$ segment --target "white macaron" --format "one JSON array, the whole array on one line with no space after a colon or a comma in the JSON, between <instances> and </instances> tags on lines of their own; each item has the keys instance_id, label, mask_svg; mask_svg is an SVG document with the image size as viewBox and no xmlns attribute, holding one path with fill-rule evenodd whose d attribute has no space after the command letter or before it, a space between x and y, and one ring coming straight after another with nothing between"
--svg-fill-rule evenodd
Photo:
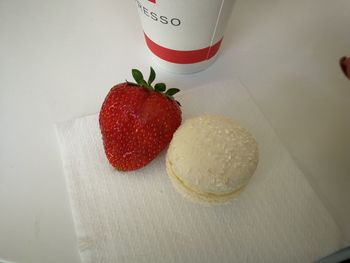
<instances>
[{"instance_id":1,"label":"white macaron","mask_svg":"<svg viewBox=\"0 0 350 263\"><path fill-rule=\"evenodd\" d=\"M193 201L216 202L224 202L229 200L243 190L254 173L257 167L258 161L258 149L257 142L251 134L236 121L223 116L211 115L204 115L186 121L181 125L175 133L167 151L166 162L167 172L176 189L185 196L188 197Z\"/></svg>"}]
</instances>

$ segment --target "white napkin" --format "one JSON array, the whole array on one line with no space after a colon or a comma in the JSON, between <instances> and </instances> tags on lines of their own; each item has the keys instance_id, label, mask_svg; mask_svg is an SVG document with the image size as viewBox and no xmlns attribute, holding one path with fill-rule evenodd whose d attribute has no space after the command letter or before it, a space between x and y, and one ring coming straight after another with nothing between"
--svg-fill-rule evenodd
<instances>
[{"instance_id":1,"label":"white napkin","mask_svg":"<svg viewBox=\"0 0 350 263\"><path fill-rule=\"evenodd\" d=\"M222 80L203 87L186 92L180 97L184 119L204 113L216 113L230 116L238 120L254 134L259 144L260 160L257 171L240 197L229 204L209 207L189 202L174 190L167 176L165 168L165 151L148 166L135 172L120 173L109 166L104 153L98 123L98 115L88 116L57 125L65 174L71 202L82 262L259 262L311 262L341 247L341 234L333 219L318 198L309 184L245 89L236 81L226 82Z\"/></svg>"}]
</instances>

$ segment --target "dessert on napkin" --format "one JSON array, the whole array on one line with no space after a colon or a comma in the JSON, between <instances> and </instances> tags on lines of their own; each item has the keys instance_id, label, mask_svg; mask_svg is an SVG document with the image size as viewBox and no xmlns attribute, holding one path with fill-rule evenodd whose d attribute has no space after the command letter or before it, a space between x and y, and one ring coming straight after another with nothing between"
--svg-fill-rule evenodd
<instances>
[{"instance_id":1,"label":"dessert on napkin","mask_svg":"<svg viewBox=\"0 0 350 263\"><path fill-rule=\"evenodd\" d=\"M256 169L258 161L258 149L256 141L250 133L235 121L222 116L206 115L186 121L186 123L180 126L182 119L180 105L173 97L179 90L174 88L166 90L166 86L163 82L152 85L156 75L151 67L148 82L144 79L143 75L139 70L133 69L132 73L136 83L126 81L113 87L109 92L103 103L99 116L99 122L106 156L111 165L120 171L128 171L142 168L154 159L171 143L166 160L167 171L176 189L192 200L207 202L226 202L243 190Z\"/></svg>"}]
</instances>

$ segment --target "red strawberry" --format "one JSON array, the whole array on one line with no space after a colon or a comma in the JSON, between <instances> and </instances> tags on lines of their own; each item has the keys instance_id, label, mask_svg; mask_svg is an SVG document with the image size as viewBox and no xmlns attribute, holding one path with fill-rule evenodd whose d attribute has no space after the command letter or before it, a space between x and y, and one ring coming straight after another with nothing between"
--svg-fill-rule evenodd
<instances>
[{"instance_id":1,"label":"red strawberry","mask_svg":"<svg viewBox=\"0 0 350 263\"><path fill-rule=\"evenodd\" d=\"M345 56L341 58L339 62L342 70L346 77L350 79L350 57L347 57Z\"/></svg>"},{"instance_id":2,"label":"red strawberry","mask_svg":"<svg viewBox=\"0 0 350 263\"><path fill-rule=\"evenodd\" d=\"M179 91L178 89L168 89L166 92L166 85L162 83L158 83L153 88L152 83L155 78L155 73L152 67L148 82L145 81L141 72L135 69L132 70L132 74L137 83L126 82L114 86L109 92L103 103L99 117L99 122L105 151L107 158L112 165L119 170L125 171L138 169L146 165L154 159L170 142L174 133L181 123L181 111L178 102L174 100L173 95Z\"/></svg>"}]
</instances>

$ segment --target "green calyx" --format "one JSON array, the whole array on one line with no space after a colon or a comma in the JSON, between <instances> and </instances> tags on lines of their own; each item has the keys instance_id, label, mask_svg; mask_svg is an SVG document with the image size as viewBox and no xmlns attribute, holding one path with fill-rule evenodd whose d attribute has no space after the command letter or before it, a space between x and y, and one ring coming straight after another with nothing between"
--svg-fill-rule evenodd
<instances>
[{"instance_id":1,"label":"green calyx","mask_svg":"<svg viewBox=\"0 0 350 263\"><path fill-rule=\"evenodd\" d=\"M174 100L173 94L174 95L180 91L179 89L175 88L171 88L167 90L166 84L164 83L156 83L153 87L152 84L156 77L156 73L152 67L150 67L150 74L148 79L146 83L142 73L137 69L132 69L132 75L136 83L130 82L127 81L127 83L132 85L139 86L146 88L147 90L159 92L160 93L172 100ZM178 105L181 106L179 102L175 100Z\"/></svg>"}]
</instances>

